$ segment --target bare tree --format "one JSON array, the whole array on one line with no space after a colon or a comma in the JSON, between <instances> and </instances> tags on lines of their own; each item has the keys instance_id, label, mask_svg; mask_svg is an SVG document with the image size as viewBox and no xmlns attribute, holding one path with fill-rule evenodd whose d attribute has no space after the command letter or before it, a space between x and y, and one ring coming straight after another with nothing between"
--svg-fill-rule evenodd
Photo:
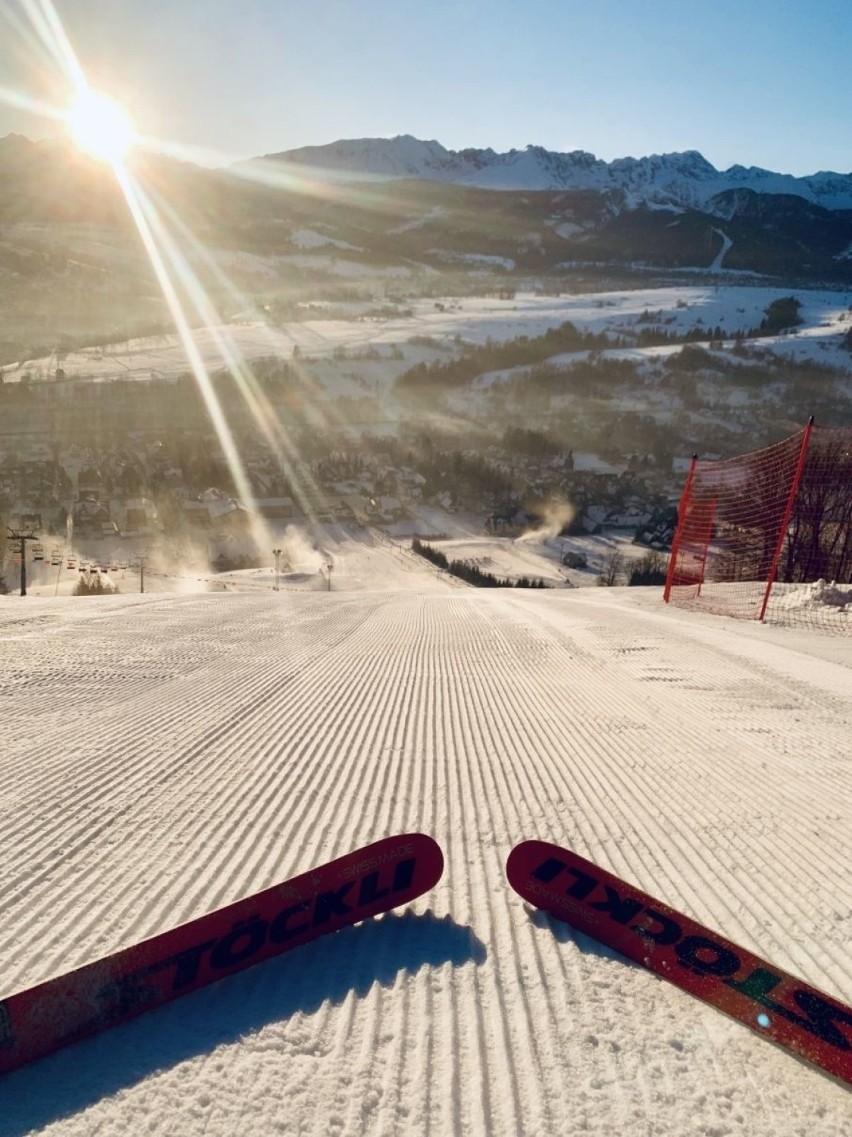
<instances>
[{"instance_id":1,"label":"bare tree","mask_svg":"<svg viewBox=\"0 0 852 1137\"><path fill-rule=\"evenodd\" d=\"M599 586L615 586L624 568L624 557L618 551L614 550L602 558L601 567L601 573L598 579Z\"/></svg>"},{"instance_id":2,"label":"bare tree","mask_svg":"<svg viewBox=\"0 0 852 1137\"><path fill-rule=\"evenodd\" d=\"M826 428L813 434L789 526L782 580L809 582L824 579L843 583L852 582L852 431Z\"/></svg>"}]
</instances>

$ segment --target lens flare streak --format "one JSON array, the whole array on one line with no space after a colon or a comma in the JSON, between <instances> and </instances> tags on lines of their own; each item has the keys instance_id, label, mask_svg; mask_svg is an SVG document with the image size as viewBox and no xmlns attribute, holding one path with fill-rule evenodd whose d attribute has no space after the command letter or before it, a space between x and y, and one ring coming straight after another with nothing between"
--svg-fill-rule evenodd
<instances>
[{"instance_id":1,"label":"lens flare streak","mask_svg":"<svg viewBox=\"0 0 852 1137\"><path fill-rule=\"evenodd\" d=\"M0 101L10 106L45 117L60 120L64 118L62 112L50 105L39 101L6 87L0 86Z\"/></svg>"},{"instance_id":2,"label":"lens flare streak","mask_svg":"<svg viewBox=\"0 0 852 1137\"><path fill-rule=\"evenodd\" d=\"M149 213L154 209L147 201L144 191L124 166L119 164L115 167L116 175L174 321L189 363L226 458L242 504L256 513L256 508L249 482L236 445L212 386L203 360L196 343L188 320L149 223Z\"/></svg>"},{"instance_id":3,"label":"lens flare streak","mask_svg":"<svg viewBox=\"0 0 852 1137\"><path fill-rule=\"evenodd\" d=\"M53 4L48 0L24 0L24 9L41 42L50 53L55 63L68 77L76 93L87 90L88 85L83 69Z\"/></svg>"},{"instance_id":4,"label":"lens flare streak","mask_svg":"<svg viewBox=\"0 0 852 1137\"><path fill-rule=\"evenodd\" d=\"M169 239L168 247L179 260L172 263L200 318L212 336L222 358L262 435L281 466L302 510L311 520L315 520L310 502L323 499L324 494L307 469L299 460L299 456L276 412L239 347L232 338L206 292L188 263L179 253L174 243ZM239 293L208 251L166 202L158 200L157 206L222 286L240 306L245 306L246 298ZM270 351L277 346L270 336ZM167 237L163 229L161 244Z\"/></svg>"},{"instance_id":5,"label":"lens flare streak","mask_svg":"<svg viewBox=\"0 0 852 1137\"><path fill-rule=\"evenodd\" d=\"M316 520L309 502L322 498L323 493L302 465L297 465L298 455L272 406L239 348L222 324L221 317L195 274L167 232L152 207L149 220L158 233L161 245L168 249L172 266L201 320L213 338L223 362L234 381L262 435L282 466L302 510L312 520ZM245 302L207 251L166 203L160 203L160 209L168 218L170 223L192 246L194 250L209 266L238 302Z\"/></svg>"}]
</instances>

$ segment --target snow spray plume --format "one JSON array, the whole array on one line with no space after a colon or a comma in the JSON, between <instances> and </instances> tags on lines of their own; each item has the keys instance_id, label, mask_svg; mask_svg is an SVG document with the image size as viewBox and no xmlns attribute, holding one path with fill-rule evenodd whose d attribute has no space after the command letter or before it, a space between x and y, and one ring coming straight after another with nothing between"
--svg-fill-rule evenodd
<instances>
[{"instance_id":1,"label":"snow spray plume","mask_svg":"<svg viewBox=\"0 0 852 1137\"><path fill-rule=\"evenodd\" d=\"M572 521L576 514L576 508L568 501L555 501L551 500L538 510L542 515L542 524L538 528L526 531L518 537L516 541L548 541L558 536L562 529Z\"/></svg>"},{"instance_id":2,"label":"snow spray plume","mask_svg":"<svg viewBox=\"0 0 852 1137\"><path fill-rule=\"evenodd\" d=\"M317 571L326 560L314 546L305 532L295 525L288 525L281 541L285 561L293 568L298 567L304 571L309 570Z\"/></svg>"}]
</instances>

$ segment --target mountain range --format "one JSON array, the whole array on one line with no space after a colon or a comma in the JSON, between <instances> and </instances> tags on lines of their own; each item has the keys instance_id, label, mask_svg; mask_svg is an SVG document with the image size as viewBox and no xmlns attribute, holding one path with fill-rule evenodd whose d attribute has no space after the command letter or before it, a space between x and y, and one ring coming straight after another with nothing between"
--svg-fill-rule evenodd
<instances>
[{"instance_id":1,"label":"mountain range","mask_svg":"<svg viewBox=\"0 0 852 1137\"><path fill-rule=\"evenodd\" d=\"M797 196L829 210L852 210L852 175L821 171L805 178L737 164L720 172L696 150L637 158L625 157L608 163L585 151L558 152L534 145L502 153L489 149L448 150L435 140L423 141L409 135L395 137L342 140L326 145L305 147L264 156L265 161L310 168L312 175L321 178L424 179L497 190L570 190L621 191L628 205L651 204L680 206L726 213L728 206L715 203L720 196L738 190Z\"/></svg>"}]
</instances>

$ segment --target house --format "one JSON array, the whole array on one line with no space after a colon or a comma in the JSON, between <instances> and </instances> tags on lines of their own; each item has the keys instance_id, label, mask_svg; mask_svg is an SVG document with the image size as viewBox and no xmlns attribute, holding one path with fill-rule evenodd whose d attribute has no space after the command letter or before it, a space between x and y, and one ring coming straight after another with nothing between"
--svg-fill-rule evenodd
<instances>
[{"instance_id":1,"label":"house","mask_svg":"<svg viewBox=\"0 0 852 1137\"><path fill-rule=\"evenodd\" d=\"M77 484L77 493L80 498L89 498L100 499L106 492L105 480L101 470L93 466L85 466L79 473Z\"/></svg>"},{"instance_id":2,"label":"house","mask_svg":"<svg viewBox=\"0 0 852 1137\"><path fill-rule=\"evenodd\" d=\"M417 471L407 467L402 467L398 474L398 491L400 496L417 499L422 498L423 488L426 484L426 479Z\"/></svg>"},{"instance_id":3,"label":"house","mask_svg":"<svg viewBox=\"0 0 852 1137\"><path fill-rule=\"evenodd\" d=\"M392 522L400 519L406 516L406 512L399 498L387 495L380 495L376 500L379 516L384 522Z\"/></svg>"},{"instance_id":4,"label":"house","mask_svg":"<svg viewBox=\"0 0 852 1137\"><path fill-rule=\"evenodd\" d=\"M128 498L122 503L124 512L124 522L121 528L124 535L150 535L160 528L155 505L148 498Z\"/></svg>"},{"instance_id":5,"label":"house","mask_svg":"<svg viewBox=\"0 0 852 1137\"><path fill-rule=\"evenodd\" d=\"M118 525L111 518L109 506L93 497L87 497L75 502L73 509L74 534L96 536L113 536L119 533Z\"/></svg>"}]
</instances>

